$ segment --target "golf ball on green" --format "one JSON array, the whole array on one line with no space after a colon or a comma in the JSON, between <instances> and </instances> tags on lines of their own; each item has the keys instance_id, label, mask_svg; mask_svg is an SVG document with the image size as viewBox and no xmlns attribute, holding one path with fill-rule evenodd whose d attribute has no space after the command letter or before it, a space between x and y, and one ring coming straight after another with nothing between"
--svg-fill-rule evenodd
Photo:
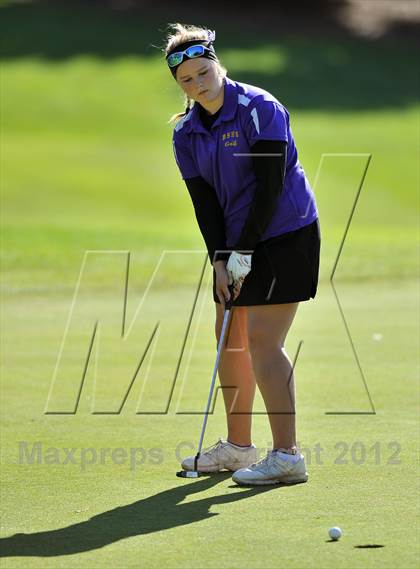
<instances>
[{"instance_id":1,"label":"golf ball on green","mask_svg":"<svg viewBox=\"0 0 420 569\"><path fill-rule=\"evenodd\" d=\"M330 538L335 541L338 540L342 536L342 532L340 528L338 527L333 527L329 529L328 533Z\"/></svg>"}]
</instances>

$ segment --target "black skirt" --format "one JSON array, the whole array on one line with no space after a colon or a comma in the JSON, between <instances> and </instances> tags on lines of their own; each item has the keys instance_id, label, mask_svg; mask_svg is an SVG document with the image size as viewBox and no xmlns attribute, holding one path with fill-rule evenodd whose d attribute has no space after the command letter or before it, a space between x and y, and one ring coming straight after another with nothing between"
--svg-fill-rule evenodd
<instances>
[{"instance_id":1,"label":"black skirt","mask_svg":"<svg viewBox=\"0 0 420 569\"><path fill-rule=\"evenodd\" d=\"M297 230L274 237L261 242L257 245L252 256L251 271L244 280L239 297L234 302L235 306L267 305L299 302L315 298L318 282L321 235L320 231L319 220L317 219L311 224ZM215 271L213 268L213 298L216 303L220 303L215 290L216 278Z\"/></svg>"}]
</instances>

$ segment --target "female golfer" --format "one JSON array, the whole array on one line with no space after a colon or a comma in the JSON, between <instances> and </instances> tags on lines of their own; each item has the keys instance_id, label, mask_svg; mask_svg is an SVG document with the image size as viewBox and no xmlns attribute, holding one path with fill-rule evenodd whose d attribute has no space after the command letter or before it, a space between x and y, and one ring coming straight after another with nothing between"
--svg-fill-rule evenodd
<instances>
[{"instance_id":1,"label":"female golfer","mask_svg":"<svg viewBox=\"0 0 420 569\"><path fill-rule=\"evenodd\" d=\"M283 345L300 302L315 297L318 280L320 237L318 214L314 196L300 164L290 126L289 113L275 97L263 89L231 80L219 61L214 48L215 33L199 27L174 24L167 40L165 51L169 70L186 96L186 111L173 117L175 123L173 139L175 158L192 200L197 220L213 266L213 293L216 309L216 340L220 338L225 302L233 291L234 304L227 343L220 360L219 371L227 417L227 440L221 439L200 456L197 469L203 472L234 471L233 480L239 484L266 484L307 482L304 457L296 446L294 379L292 365ZM273 439L273 450L257 462L257 450L251 439L251 420L256 383L260 389L269 418ZM193 470L193 456L182 461L183 470Z\"/></svg>"}]
</instances>

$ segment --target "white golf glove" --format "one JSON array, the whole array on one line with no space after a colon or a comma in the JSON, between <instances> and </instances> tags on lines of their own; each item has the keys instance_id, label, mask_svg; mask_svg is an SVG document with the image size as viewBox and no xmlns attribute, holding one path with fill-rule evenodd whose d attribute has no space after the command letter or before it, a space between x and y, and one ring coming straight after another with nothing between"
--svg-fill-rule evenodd
<instances>
[{"instance_id":1,"label":"white golf glove","mask_svg":"<svg viewBox=\"0 0 420 569\"><path fill-rule=\"evenodd\" d=\"M229 281L229 285L238 284L242 285L245 278L251 270L251 262L252 254L241 254L235 251L230 254L226 268L228 275Z\"/></svg>"}]
</instances>

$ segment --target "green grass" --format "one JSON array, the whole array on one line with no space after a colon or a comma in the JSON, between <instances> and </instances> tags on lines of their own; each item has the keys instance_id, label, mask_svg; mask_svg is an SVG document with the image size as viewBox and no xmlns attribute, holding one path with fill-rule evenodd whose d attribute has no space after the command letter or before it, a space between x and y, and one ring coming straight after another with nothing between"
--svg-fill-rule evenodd
<instances>
[{"instance_id":1,"label":"green grass","mask_svg":"<svg viewBox=\"0 0 420 569\"><path fill-rule=\"evenodd\" d=\"M203 244L188 196L173 161L168 117L182 106L182 97L156 56L116 54L110 61L92 54L56 60L18 53L2 63L2 154L1 158L3 275L2 352L2 534L7 554L3 567L304 567L372 568L417 567L418 551L415 538L418 483L416 474L418 386L415 354L418 344L418 265L416 260L418 179L418 108L410 98L403 100L404 85L409 85L403 62L399 71L402 82L374 105L372 90L366 92L366 108L359 93L355 107L304 105L291 86L285 93L302 164L315 188L321 218L322 252L319 291L316 300L301 305L286 346L291 357L304 340L297 366L299 442L307 451L310 479L307 485L266 490L237 488L225 474L190 482L174 478L179 465L175 450L181 442L196 444L202 417L176 413L204 409L215 352L211 290L201 289L167 415L136 414L136 410L160 411L171 387L204 259ZM76 415L43 414L85 250L132 251L126 326L130 325L163 250L185 250L165 256L127 342L120 342L126 262L125 254L93 257L85 273L65 353L65 368L52 391L51 406L69 405L73 398L95 320L101 318L99 376L94 384L94 366L90 366ZM272 45L220 49L232 77L253 82L244 63L244 49L252 54L249 65L260 68L253 81L269 89L279 86L279 73L290 74L290 61L309 53L305 42L293 39L279 48ZM61 464L19 464L19 441L42 442L45 448L145 449L146 461L132 469L109 459L89 465ZM322 154L372 154L372 159L335 276L335 284L377 415L326 415L333 411L370 411L370 406L329 281L366 158L355 156L325 157L321 171L317 171ZM101 410L120 400L157 320L161 325L154 360L148 355L121 415L92 415L91 409ZM357 73L366 77L378 59L373 83L386 83L386 62L392 50L372 47ZM313 57L323 78L338 48L326 40L313 43ZM209 444L226 432L220 393L205 438ZM254 440L260 449L270 444L267 417L254 416ZM327 543L327 529L338 524L345 534L339 543ZM341 441L347 445L346 464L337 464ZM389 464L397 442L400 447L397 464ZM316 444L322 445L321 464L313 457ZM356 549L356 545L381 544L377 549ZM365 460L358 464L360 448L367 450ZM255 410L264 410L258 395ZM211 277L208 265L203 284Z\"/></svg>"},{"instance_id":2,"label":"green grass","mask_svg":"<svg viewBox=\"0 0 420 569\"><path fill-rule=\"evenodd\" d=\"M152 269L163 248L203 248L188 196L174 164L171 147L171 130L165 120L182 104L182 98L156 60L124 59L106 64L91 58L80 58L60 65L25 60L3 64L4 122L4 140L2 176L5 267L12 272L6 281L13 288L16 274L20 283L26 278L34 285L40 285L47 269L53 283L72 286L85 249L139 249L147 254L147 267ZM384 256L389 265L388 274L414 274L412 246L416 225L416 186L418 182L415 160L417 148L417 108L408 108L398 112L328 113L301 111L291 118L302 162L310 180L314 182L322 154L369 153L372 159L352 226L357 228L346 247L356 247L366 255ZM326 242L328 265L337 251L337 242L329 252L328 232L332 231L340 243L364 167L366 157L326 157L319 173L316 190ZM382 264L382 258L370 262L362 271L372 277L378 277L376 263ZM394 241L399 251L397 258L388 259L388 248ZM146 83L157 87L153 94L142 88ZM366 247L366 240L378 242L376 247Z\"/></svg>"},{"instance_id":3,"label":"green grass","mask_svg":"<svg viewBox=\"0 0 420 569\"><path fill-rule=\"evenodd\" d=\"M302 305L286 347L294 355L300 340L305 341L297 364L300 444L313 452L309 460L310 482L304 486L266 491L235 488L229 477L223 475L192 482L175 479L177 446L181 444L184 457L199 434L201 417L176 415L176 410L203 409L214 353L211 330L213 312L209 298L204 297L204 312L183 391L178 381L168 416L134 415L145 373L143 369L121 416L90 415L94 381L90 373L76 416L42 415L70 302L58 296L32 293L9 298L6 305L7 336L5 340L7 382L4 388L7 399L3 406L3 510L2 535L30 534L5 543L6 551L20 553L4 562L6 567L98 567L103 565L193 567L199 558L203 567L253 565L257 567L395 567L416 567L416 546L414 538L407 548L407 532L413 531L418 485L415 467L416 440L414 436L416 424L415 369L411 360L418 339L414 282L406 281L397 291L406 295L405 306L396 305L397 292L386 284L373 283L344 285L341 292L352 333L377 412L376 416L327 416L328 411L369 411L369 404L329 286L321 287L317 302ZM160 310L169 312L151 373L153 378L165 378L175 370L172 339L184 337L185 319L174 318L172 296L170 292L153 294L141 328L149 330ZM76 465L64 465L62 449L59 464L19 464L19 441L42 441L44 448L78 448ZM99 461L100 448L137 448L145 449L146 461L132 470L127 459L123 464ZM112 389L118 401L130 376L133 359L121 362L116 354L105 376L113 379ZM206 432L209 443L224 433L224 416L220 398ZM270 442L266 416L259 415L254 418L254 441L263 450ZM97 448L98 463L81 468L80 448ZM147 393L149 404L159 404L164 395L160 379ZM327 543L327 529L338 524L345 533L339 544ZM105 313L116 298L98 293L94 308ZM177 292L178 315L192 298L191 288ZM73 359L84 350L80 332L71 345ZM397 464L389 464L395 442L401 447ZM363 464L354 463L360 459L357 443L367 450ZM343 449L341 441L349 447L343 458L348 464L336 464ZM383 549L355 549L355 545L380 544ZM313 453L318 443L322 448L320 464ZM178 378L184 379L185 357ZM158 464L150 452L158 448ZM373 340L374 333L382 334L382 341ZM100 381L96 392L103 393L104 386ZM379 445L380 457L371 449ZM185 350L190 353L192 335ZM259 397L255 409L263 409Z\"/></svg>"}]
</instances>

